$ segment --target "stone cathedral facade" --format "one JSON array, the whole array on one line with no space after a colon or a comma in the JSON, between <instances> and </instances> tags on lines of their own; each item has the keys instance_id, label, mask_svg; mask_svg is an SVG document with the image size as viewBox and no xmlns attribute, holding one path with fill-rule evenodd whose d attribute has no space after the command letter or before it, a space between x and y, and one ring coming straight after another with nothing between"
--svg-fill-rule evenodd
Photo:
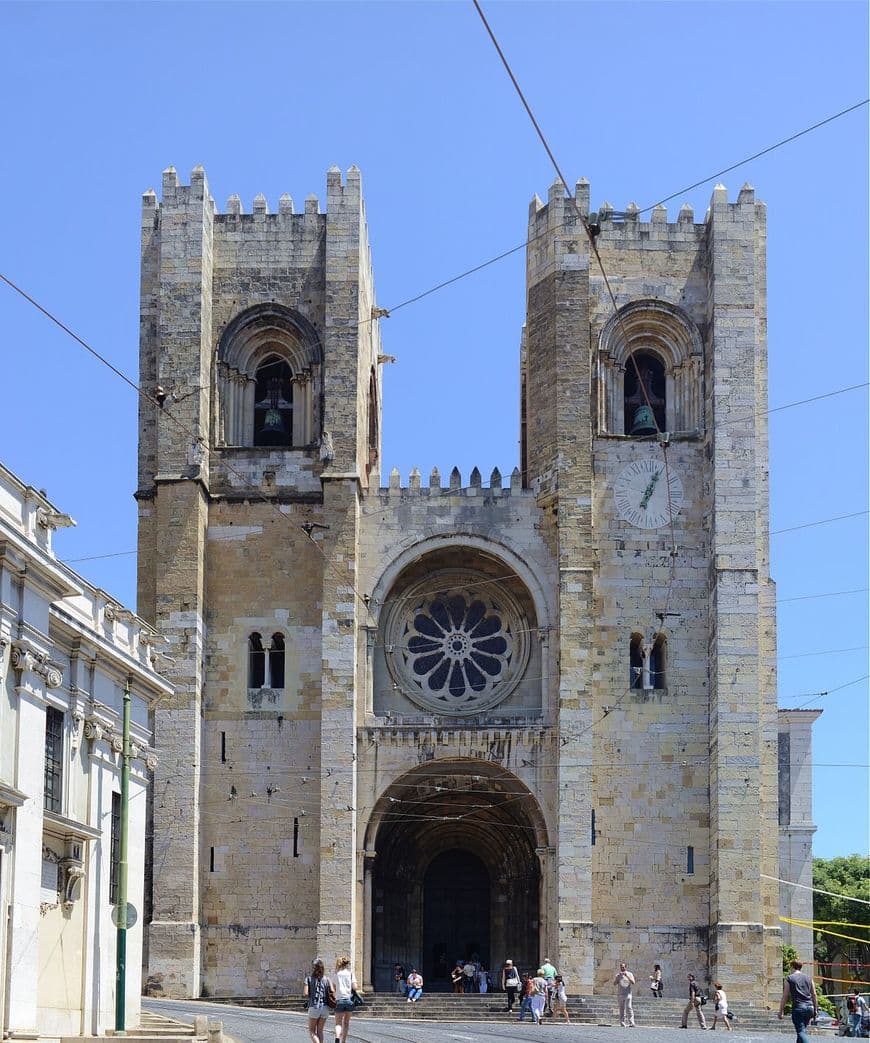
<instances>
[{"instance_id":1,"label":"stone cathedral facade","mask_svg":"<svg viewBox=\"0 0 870 1043\"><path fill-rule=\"evenodd\" d=\"M661 962L668 980L722 979L735 999L774 999L780 987L775 592L769 575L765 211L747 185L733 202L719 185L701 222L685 206L672 223L662 206L648 220L604 206L588 219L619 310L615 310L588 238L558 186L530 205L526 318L521 347L521 457L511 475L383 473L381 463L382 314L377 307L359 170L328 171L325 208L310 196L299 213L287 195L273 214L260 196L246 214L236 196L218 213L201 167L182 185L172 168L142 206L141 384L158 402L141 405L139 468L139 612L163 632L176 695L157 708L148 974L167 995L269 996L296 993L310 958L348 951L365 987L388 988L393 962L418 966L436 988L456 959L472 955L497 968L507 956L526 969L548 954L578 993L606 990L621 957L641 969ZM589 185L580 181L576 203L589 216Z\"/></svg>"}]
</instances>

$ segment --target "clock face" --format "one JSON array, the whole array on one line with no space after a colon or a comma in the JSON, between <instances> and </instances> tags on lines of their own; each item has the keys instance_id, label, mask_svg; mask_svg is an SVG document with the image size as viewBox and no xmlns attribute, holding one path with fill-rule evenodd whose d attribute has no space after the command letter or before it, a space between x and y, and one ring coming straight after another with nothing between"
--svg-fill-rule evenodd
<instances>
[{"instance_id":1,"label":"clock face","mask_svg":"<svg viewBox=\"0 0 870 1043\"><path fill-rule=\"evenodd\" d=\"M655 529L668 524L675 517L683 503L683 486L672 466L667 467L667 475L662 460L647 459L634 462L626 466L617 476L614 482L614 496L618 512L626 520L641 529Z\"/></svg>"}]
</instances>

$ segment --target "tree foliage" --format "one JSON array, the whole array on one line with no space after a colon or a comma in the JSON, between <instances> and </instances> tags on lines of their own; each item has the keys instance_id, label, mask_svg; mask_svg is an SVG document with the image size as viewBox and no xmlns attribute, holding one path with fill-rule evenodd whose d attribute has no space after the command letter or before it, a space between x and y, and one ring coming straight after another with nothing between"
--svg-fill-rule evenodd
<instances>
[{"instance_id":1,"label":"tree foliage","mask_svg":"<svg viewBox=\"0 0 870 1043\"><path fill-rule=\"evenodd\" d=\"M850 979L858 981L870 980L870 908L867 903L870 899L870 859L855 854L831 859L813 858L813 882L816 889L813 902L815 927L814 936L814 957L817 962L847 965ZM840 983L834 991L845 991L846 983ZM862 901L850 901L851 897ZM820 891L832 892L823 895Z\"/></svg>"}]
</instances>

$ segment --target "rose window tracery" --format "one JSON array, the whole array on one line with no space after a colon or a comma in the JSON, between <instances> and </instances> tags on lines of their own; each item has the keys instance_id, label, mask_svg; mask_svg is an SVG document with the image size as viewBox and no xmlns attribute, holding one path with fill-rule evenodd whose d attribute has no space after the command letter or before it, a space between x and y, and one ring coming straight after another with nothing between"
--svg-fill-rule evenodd
<instances>
[{"instance_id":1,"label":"rose window tracery","mask_svg":"<svg viewBox=\"0 0 870 1043\"><path fill-rule=\"evenodd\" d=\"M390 630L394 641L388 647L391 671L411 698L429 708L448 714L477 712L505 698L517 683L527 660L527 629L521 625L521 612L513 597L490 582L469 576L466 584L440 572L419 586L413 594L402 599L392 615ZM454 584L445 589L451 578Z\"/></svg>"}]
</instances>

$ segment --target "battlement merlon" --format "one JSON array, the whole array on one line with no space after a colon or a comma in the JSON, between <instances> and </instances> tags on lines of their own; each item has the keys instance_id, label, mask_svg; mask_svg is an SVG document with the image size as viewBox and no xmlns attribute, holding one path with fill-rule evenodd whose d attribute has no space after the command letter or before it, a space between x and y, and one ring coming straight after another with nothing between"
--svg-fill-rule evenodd
<instances>
[{"instance_id":1,"label":"battlement merlon","mask_svg":"<svg viewBox=\"0 0 870 1043\"><path fill-rule=\"evenodd\" d=\"M191 202L207 200L216 215L255 216L276 220L292 216L300 219L304 214L296 212L291 194L285 193L280 196L277 210L272 212L266 197L261 191L254 198L248 215L238 193L230 196L223 211L215 208L204 169L200 164L191 171L189 185L182 184L175 168L169 165L163 172L160 200L154 188L149 188L142 196L143 223L152 223L154 212L173 205L183 206ZM339 168L334 165L327 172L327 198L326 215L332 210L346 210L350 207L359 208L364 215L360 169L353 164L343 177ZM311 194L306 197L303 213L324 216L317 195Z\"/></svg>"},{"instance_id":2,"label":"battlement merlon","mask_svg":"<svg viewBox=\"0 0 870 1043\"><path fill-rule=\"evenodd\" d=\"M641 231L646 232L668 228L684 232L686 223L692 225L698 236L703 235L714 211L724 205L733 210L749 206L764 208L764 204L756 201L753 187L746 182L740 190L736 202L728 203L726 186L717 183L712 192L710 204L703 221L695 224L693 208L687 203L682 204L675 222L668 222L667 210L662 203L643 213L649 213L649 220L641 220L641 212L635 202L629 202L623 211L616 211L609 202L602 202L597 211L602 235L621 237L639 237ZM570 219L576 213L561 181L558 177L550 186L546 204L536 195L532 198L529 208L529 249L539 237L562 228L565 236L576 236L575 220ZM581 215L586 219L590 213L590 183L582 177L575 185L575 199Z\"/></svg>"},{"instance_id":3,"label":"battlement merlon","mask_svg":"<svg viewBox=\"0 0 870 1043\"><path fill-rule=\"evenodd\" d=\"M486 497L519 496L529 491L523 488L521 474L517 466L513 469L506 484L499 467L492 468L488 487L484 486L480 470L476 466L472 469L467 485L463 485L461 473L457 467L453 467L446 485L442 484L442 478L438 468L434 467L429 475L428 486L424 486L421 472L415 466L409 474L407 484L403 486L401 475L397 468L393 468L388 477L388 485L381 484L381 475L374 471L371 476L370 487L372 493L378 493L382 496L404 496L417 494L424 497L437 496Z\"/></svg>"}]
</instances>

